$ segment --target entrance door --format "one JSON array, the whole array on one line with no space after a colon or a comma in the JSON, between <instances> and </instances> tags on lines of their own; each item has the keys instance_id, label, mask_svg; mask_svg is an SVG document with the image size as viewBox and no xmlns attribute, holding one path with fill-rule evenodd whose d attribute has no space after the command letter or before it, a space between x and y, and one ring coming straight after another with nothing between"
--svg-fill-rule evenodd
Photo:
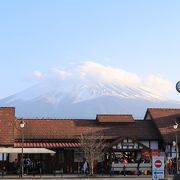
<instances>
[{"instance_id":1,"label":"entrance door","mask_svg":"<svg viewBox=\"0 0 180 180\"><path fill-rule=\"evenodd\" d=\"M138 156L140 153L139 151L139 154L137 150L129 151L131 150L127 151L115 151L114 153L114 157L115 155L114 160L118 161L115 163L121 162L122 164L122 160L126 159L127 161L128 159L128 163L135 163L138 158Z\"/></svg>"},{"instance_id":2,"label":"entrance door","mask_svg":"<svg viewBox=\"0 0 180 180\"><path fill-rule=\"evenodd\" d=\"M72 149L64 149L64 161L65 159L64 166L64 172L68 174L69 172L70 174L74 172L74 167L73 169L74 165L74 150Z\"/></svg>"}]
</instances>

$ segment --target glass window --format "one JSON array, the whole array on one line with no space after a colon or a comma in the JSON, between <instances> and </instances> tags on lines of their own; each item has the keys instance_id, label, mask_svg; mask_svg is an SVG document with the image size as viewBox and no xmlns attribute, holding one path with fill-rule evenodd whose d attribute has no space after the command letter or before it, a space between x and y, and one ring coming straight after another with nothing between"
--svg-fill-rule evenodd
<instances>
[{"instance_id":1,"label":"glass window","mask_svg":"<svg viewBox=\"0 0 180 180\"><path fill-rule=\"evenodd\" d=\"M150 141L150 148L153 149L158 149L158 141Z\"/></svg>"},{"instance_id":2,"label":"glass window","mask_svg":"<svg viewBox=\"0 0 180 180\"><path fill-rule=\"evenodd\" d=\"M0 155L0 161L3 161L3 154L1 152ZM7 159L7 154L4 154L4 160L5 162Z\"/></svg>"},{"instance_id":3,"label":"glass window","mask_svg":"<svg viewBox=\"0 0 180 180\"><path fill-rule=\"evenodd\" d=\"M138 143L135 143L134 145L134 149L138 149Z\"/></svg>"},{"instance_id":4,"label":"glass window","mask_svg":"<svg viewBox=\"0 0 180 180\"><path fill-rule=\"evenodd\" d=\"M57 157L59 162L63 163L64 161L64 151L58 151L57 154L58 152Z\"/></svg>"},{"instance_id":5,"label":"glass window","mask_svg":"<svg viewBox=\"0 0 180 180\"><path fill-rule=\"evenodd\" d=\"M127 145L126 147L124 144L123 149L127 149Z\"/></svg>"},{"instance_id":6,"label":"glass window","mask_svg":"<svg viewBox=\"0 0 180 180\"><path fill-rule=\"evenodd\" d=\"M122 146L120 142L117 147L118 149L122 149Z\"/></svg>"},{"instance_id":7,"label":"glass window","mask_svg":"<svg viewBox=\"0 0 180 180\"><path fill-rule=\"evenodd\" d=\"M126 139L124 139L123 142L126 143L129 141Z\"/></svg>"},{"instance_id":8,"label":"glass window","mask_svg":"<svg viewBox=\"0 0 180 180\"><path fill-rule=\"evenodd\" d=\"M81 151L74 151L74 162L82 162L83 161L84 153Z\"/></svg>"}]
</instances>

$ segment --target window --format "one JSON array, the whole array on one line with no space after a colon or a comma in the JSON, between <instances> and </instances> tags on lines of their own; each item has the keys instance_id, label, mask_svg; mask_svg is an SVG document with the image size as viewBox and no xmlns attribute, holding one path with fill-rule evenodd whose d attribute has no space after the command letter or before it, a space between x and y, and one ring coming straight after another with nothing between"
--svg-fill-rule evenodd
<instances>
[{"instance_id":1,"label":"window","mask_svg":"<svg viewBox=\"0 0 180 180\"><path fill-rule=\"evenodd\" d=\"M3 154L1 152L0 155L0 161L3 161ZM7 154L4 154L4 160L5 162L7 159Z\"/></svg>"},{"instance_id":2,"label":"window","mask_svg":"<svg viewBox=\"0 0 180 180\"><path fill-rule=\"evenodd\" d=\"M62 163L64 162L64 152L65 151L61 150L57 152L57 157L59 162Z\"/></svg>"},{"instance_id":3,"label":"window","mask_svg":"<svg viewBox=\"0 0 180 180\"><path fill-rule=\"evenodd\" d=\"M76 150L74 152L74 162L82 162L83 160L84 153L82 151Z\"/></svg>"}]
</instances>

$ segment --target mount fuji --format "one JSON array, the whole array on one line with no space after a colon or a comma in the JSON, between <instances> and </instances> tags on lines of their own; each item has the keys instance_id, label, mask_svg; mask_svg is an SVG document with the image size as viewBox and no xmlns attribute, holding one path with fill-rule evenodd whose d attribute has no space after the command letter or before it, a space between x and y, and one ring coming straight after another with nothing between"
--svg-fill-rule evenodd
<instances>
[{"instance_id":1,"label":"mount fuji","mask_svg":"<svg viewBox=\"0 0 180 180\"><path fill-rule=\"evenodd\" d=\"M180 108L180 102L173 100L171 100L163 96L159 89L156 91L150 87L148 82L143 79L141 79L136 75L119 69L115 69L90 62L86 62L69 69L53 69L50 75L46 75L35 85L23 91L0 100L0 106L12 106L16 107L16 117L39 118L58 118L95 119L97 114L131 114L136 118L143 118L147 108L152 107L159 107Z\"/></svg>"}]
</instances>

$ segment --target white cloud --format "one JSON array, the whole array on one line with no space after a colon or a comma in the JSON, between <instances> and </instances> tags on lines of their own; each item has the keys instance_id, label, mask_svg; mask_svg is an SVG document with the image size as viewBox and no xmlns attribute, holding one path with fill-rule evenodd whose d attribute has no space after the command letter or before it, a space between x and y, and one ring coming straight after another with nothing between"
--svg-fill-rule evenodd
<instances>
[{"instance_id":1,"label":"white cloud","mask_svg":"<svg viewBox=\"0 0 180 180\"><path fill-rule=\"evenodd\" d=\"M56 68L53 68L52 70L53 74L54 72L56 76L57 75L60 79L65 79L71 76L73 74L67 70L60 69Z\"/></svg>"},{"instance_id":2,"label":"white cloud","mask_svg":"<svg viewBox=\"0 0 180 180\"><path fill-rule=\"evenodd\" d=\"M78 66L77 70L80 74L82 79L82 77L89 79L87 78L93 78L94 81L102 81L105 83L116 83L126 85L134 85L140 83L141 79L135 74L131 73L121 69L115 68L108 66L104 66L100 64L95 63L90 61L86 61Z\"/></svg>"},{"instance_id":3,"label":"white cloud","mask_svg":"<svg viewBox=\"0 0 180 180\"><path fill-rule=\"evenodd\" d=\"M84 81L91 83L100 83L111 84L111 83L129 87L130 88L140 88L146 90L150 92L155 93L160 95L162 93L168 93L174 90L174 87L172 83L168 80L158 75L151 74L146 77L142 77L137 74L129 72L125 70L118 68L114 68L109 66L105 66L91 61L86 61L79 64L77 64L72 67L64 69L60 68L53 68L50 73L49 76L56 77L63 80L73 79L77 80ZM40 79L44 78L46 76L45 74L35 70L34 75Z\"/></svg>"},{"instance_id":4,"label":"white cloud","mask_svg":"<svg viewBox=\"0 0 180 180\"><path fill-rule=\"evenodd\" d=\"M159 94L169 92L174 90L174 87L172 83L168 80L164 78L159 75L155 75L151 74L149 76L145 77L138 76L138 75L119 68L114 68L109 66L105 66L89 61L87 61L80 64L76 67L76 72L73 72L73 76L76 76L81 78L82 79L89 79L94 81L95 82L112 83L119 84L130 87L134 88L135 87L145 89L153 93Z\"/></svg>"},{"instance_id":5,"label":"white cloud","mask_svg":"<svg viewBox=\"0 0 180 180\"><path fill-rule=\"evenodd\" d=\"M36 70L36 71L33 72L33 76L38 79L42 79L46 77L46 74L42 72Z\"/></svg>"},{"instance_id":6,"label":"white cloud","mask_svg":"<svg viewBox=\"0 0 180 180\"><path fill-rule=\"evenodd\" d=\"M164 92L169 92L175 89L174 88L174 87L172 83L166 79L165 79L162 77L158 75L151 75L153 74L150 75L147 77L145 82L145 86L150 88L155 91L157 92L155 93L161 92L159 93Z\"/></svg>"}]
</instances>

